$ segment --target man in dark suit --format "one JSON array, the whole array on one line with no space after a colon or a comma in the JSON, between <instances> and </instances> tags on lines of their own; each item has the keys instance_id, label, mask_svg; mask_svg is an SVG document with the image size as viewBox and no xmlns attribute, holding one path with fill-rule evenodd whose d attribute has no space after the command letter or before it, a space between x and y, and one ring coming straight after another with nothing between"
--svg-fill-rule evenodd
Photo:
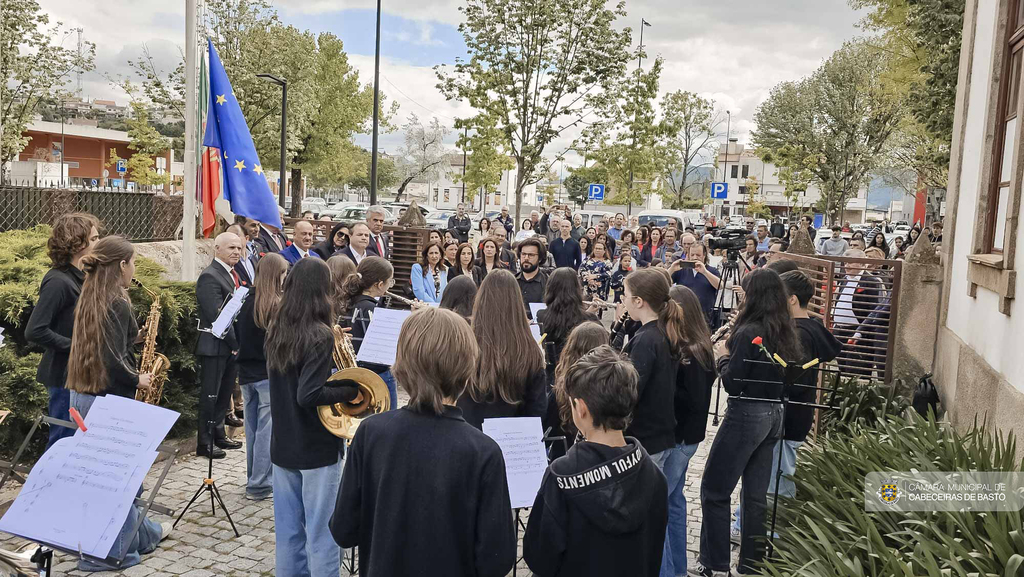
<instances>
[{"instance_id":1,"label":"man in dark suit","mask_svg":"<svg viewBox=\"0 0 1024 577\"><path fill-rule=\"evenodd\" d=\"M235 234L239 236L243 243L242 255L238 262L233 268L239 276L241 285L251 289L255 278L255 269L258 259L258 255L252 253L252 242L248 237L244 228L237 224L229 227L227 231Z\"/></svg>"},{"instance_id":2,"label":"man in dark suit","mask_svg":"<svg viewBox=\"0 0 1024 577\"><path fill-rule=\"evenodd\" d=\"M370 230L368 225L362 222L358 222L350 228L350 241L348 246L338 253L350 258L357 266L362 260L368 256L375 256L369 251L370 235Z\"/></svg>"},{"instance_id":3,"label":"man in dark suit","mask_svg":"<svg viewBox=\"0 0 1024 577\"><path fill-rule=\"evenodd\" d=\"M201 388L199 403L198 437L197 456L208 456L213 443L212 458L222 458L226 455L222 449L236 449L241 447L241 443L228 439L224 430L224 422L237 373L235 358L238 348L238 341L233 323L221 339L208 332L200 331L196 349L200 366ZM201 329L209 329L218 316L223 305L241 284L240 277L234 268L242 256L242 240L234 233L226 232L219 235L214 241L215 259L202 273L196 283L196 292ZM210 429L210 421L214 423L212 433Z\"/></svg>"},{"instance_id":4,"label":"man in dark suit","mask_svg":"<svg viewBox=\"0 0 1024 577\"><path fill-rule=\"evenodd\" d=\"M294 231L293 244L279 253L291 264L293 264L303 258L320 258L316 252L311 250L313 245L314 237L314 232L312 224L304 220L296 223Z\"/></svg>"},{"instance_id":5,"label":"man in dark suit","mask_svg":"<svg viewBox=\"0 0 1024 577\"><path fill-rule=\"evenodd\" d=\"M259 231L255 241L259 248L259 252L266 254L280 252L289 246L289 241L286 235L279 229L271 225L264 223L259 223Z\"/></svg>"},{"instance_id":6,"label":"man in dark suit","mask_svg":"<svg viewBox=\"0 0 1024 577\"><path fill-rule=\"evenodd\" d=\"M367 247L369 254L382 257L388 260L391 258L391 248L389 245L389 238L387 234L383 232L385 216L385 212L383 208L375 205L368 208L366 215L366 221L370 231L370 241Z\"/></svg>"}]
</instances>

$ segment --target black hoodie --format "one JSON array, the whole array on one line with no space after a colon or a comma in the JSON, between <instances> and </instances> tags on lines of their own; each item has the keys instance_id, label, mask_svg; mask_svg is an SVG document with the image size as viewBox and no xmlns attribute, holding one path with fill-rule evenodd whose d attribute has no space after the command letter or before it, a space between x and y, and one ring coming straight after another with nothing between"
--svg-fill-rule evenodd
<instances>
[{"instance_id":1,"label":"black hoodie","mask_svg":"<svg viewBox=\"0 0 1024 577\"><path fill-rule=\"evenodd\" d=\"M532 510L523 543L525 561L537 577L588 576L657 576L660 568L667 521L667 487L665 478L636 438L626 437L625 447L614 447L583 441L574 445L566 455L556 460L548 467Z\"/></svg>"},{"instance_id":2,"label":"black hoodie","mask_svg":"<svg viewBox=\"0 0 1024 577\"><path fill-rule=\"evenodd\" d=\"M823 325L820 320L809 318L797 318L795 322L805 357L809 360L817 358L822 365L836 358L842 348L842 343L833 336ZM784 439L794 441L804 441L813 423L814 408L795 405L788 405L786 413ZM789 399L795 402L816 403L816 390L809 386L815 386L818 380L818 368L813 368L805 373L797 382L808 387L795 387Z\"/></svg>"}]
</instances>

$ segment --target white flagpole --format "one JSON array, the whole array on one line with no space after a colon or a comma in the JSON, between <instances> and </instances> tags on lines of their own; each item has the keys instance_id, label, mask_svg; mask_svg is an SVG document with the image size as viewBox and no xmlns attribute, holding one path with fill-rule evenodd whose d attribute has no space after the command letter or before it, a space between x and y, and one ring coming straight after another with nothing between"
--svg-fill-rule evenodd
<instances>
[{"instance_id":1,"label":"white flagpole","mask_svg":"<svg viewBox=\"0 0 1024 577\"><path fill-rule=\"evenodd\" d=\"M183 212L183 225L181 281L195 281L197 186L196 143L197 114L198 110L197 79L197 51L196 24L197 0L186 0L186 17L185 60L186 79L185 94L185 132Z\"/></svg>"}]
</instances>

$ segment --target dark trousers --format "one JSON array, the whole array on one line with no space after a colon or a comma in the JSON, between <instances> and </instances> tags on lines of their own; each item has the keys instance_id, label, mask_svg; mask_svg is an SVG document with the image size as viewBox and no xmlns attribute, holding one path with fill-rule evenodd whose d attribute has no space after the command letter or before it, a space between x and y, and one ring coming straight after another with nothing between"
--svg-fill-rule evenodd
<instances>
[{"instance_id":1,"label":"dark trousers","mask_svg":"<svg viewBox=\"0 0 1024 577\"><path fill-rule=\"evenodd\" d=\"M201 388L199 401L198 446L208 446L211 441L210 437L209 422L214 420L213 440L217 441L226 439L224 427L225 416L230 406L231 396L237 376L237 365L234 356L198 356L200 366Z\"/></svg>"},{"instance_id":2,"label":"dark trousers","mask_svg":"<svg viewBox=\"0 0 1024 577\"><path fill-rule=\"evenodd\" d=\"M700 562L712 571L729 571L730 559L730 505L731 495L738 481L742 478L741 503L743 518L738 569L742 573L754 573L754 566L763 559L766 549L766 495L771 477L772 451L783 430L782 407L776 403L733 399L729 403L723 422L712 444L701 485L701 496L703 520L700 539Z\"/></svg>"},{"instance_id":3,"label":"dark trousers","mask_svg":"<svg viewBox=\"0 0 1024 577\"><path fill-rule=\"evenodd\" d=\"M69 410L70 406L70 390L63 387L47 387L49 397L47 413L49 417L65 420L70 420ZM47 449L49 448L60 439L74 435L75 429L68 428L56 425L50 425L49 430Z\"/></svg>"}]
</instances>

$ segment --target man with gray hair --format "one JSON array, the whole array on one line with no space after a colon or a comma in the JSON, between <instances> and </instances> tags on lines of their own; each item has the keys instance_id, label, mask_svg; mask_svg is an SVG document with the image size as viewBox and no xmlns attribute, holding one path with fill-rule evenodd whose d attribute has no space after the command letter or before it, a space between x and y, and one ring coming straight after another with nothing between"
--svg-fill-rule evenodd
<instances>
[{"instance_id":1,"label":"man with gray hair","mask_svg":"<svg viewBox=\"0 0 1024 577\"><path fill-rule=\"evenodd\" d=\"M389 245L389 238L387 234L383 232L385 218L386 214L384 208L378 205L375 205L368 208L366 214L366 223L370 230L370 241L366 250L368 255L378 256L390 260L391 256L391 248Z\"/></svg>"}]
</instances>

